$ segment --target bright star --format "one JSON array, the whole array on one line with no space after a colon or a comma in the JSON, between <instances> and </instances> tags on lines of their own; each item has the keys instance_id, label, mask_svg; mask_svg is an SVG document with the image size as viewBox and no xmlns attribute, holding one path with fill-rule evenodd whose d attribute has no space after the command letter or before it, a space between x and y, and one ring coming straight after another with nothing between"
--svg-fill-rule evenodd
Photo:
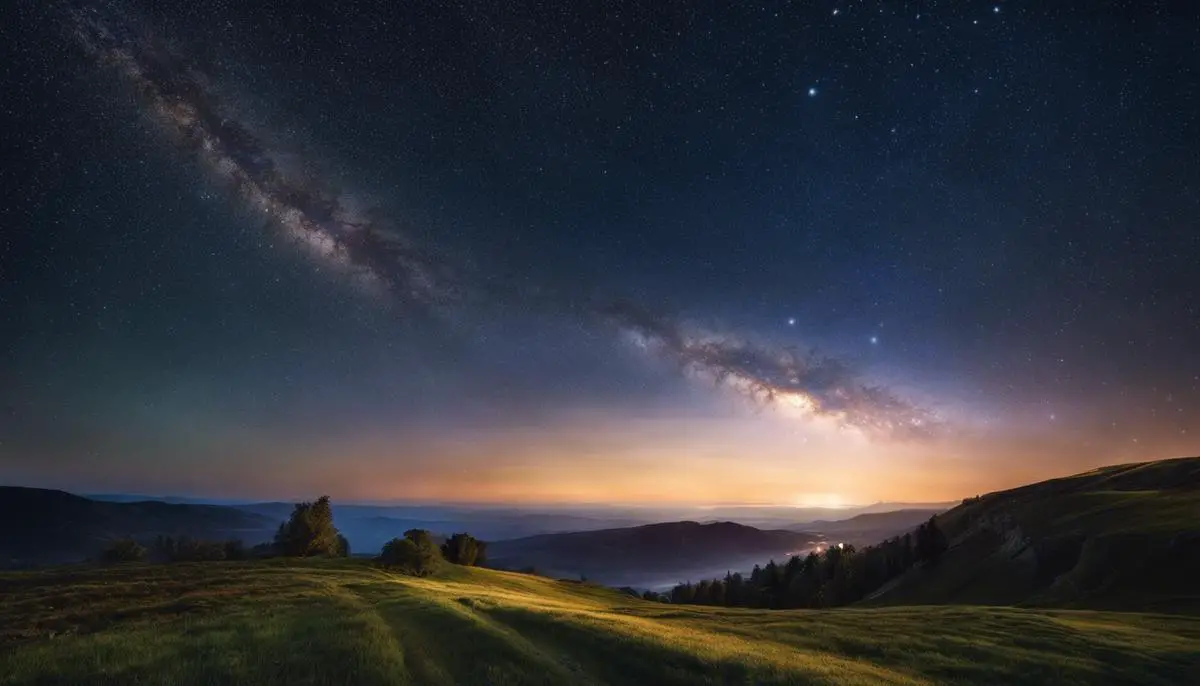
<instances>
[{"instance_id":1,"label":"bright star","mask_svg":"<svg viewBox=\"0 0 1200 686\"><path fill-rule=\"evenodd\" d=\"M815 87L810 87L808 90L808 94L811 98L816 96L818 91Z\"/></svg>"},{"instance_id":2,"label":"bright star","mask_svg":"<svg viewBox=\"0 0 1200 686\"><path fill-rule=\"evenodd\" d=\"M878 344L879 340L877 336L871 336L869 341L873 344Z\"/></svg>"},{"instance_id":3,"label":"bright star","mask_svg":"<svg viewBox=\"0 0 1200 686\"><path fill-rule=\"evenodd\" d=\"M794 326L796 324L796 320L793 316L793 318L788 318L786 323L790 326Z\"/></svg>"}]
</instances>

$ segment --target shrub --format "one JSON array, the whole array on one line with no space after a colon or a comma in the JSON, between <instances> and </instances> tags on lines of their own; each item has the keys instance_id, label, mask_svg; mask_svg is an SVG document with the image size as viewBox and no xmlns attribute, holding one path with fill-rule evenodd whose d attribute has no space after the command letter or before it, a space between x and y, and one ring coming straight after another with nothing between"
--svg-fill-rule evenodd
<instances>
[{"instance_id":1,"label":"shrub","mask_svg":"<svg viewBox=\"0 0 1200 686\"><path fill-rule=\"evenodd\" d=\"M466 566L476 566L484 564L485 560L486 544L467 533L454 533L441 547L442 556L449 562Z\"/></svg>"},{"instance_id":2,"label":"shrub","mask_svg":"<svg viewBox=\"0 0 1200 686\"><path fill-rule=\"evenodd\" d=\"M406 531L404 538L395 538L384 545L377 559L379 563L387 567L418 576L425 576L436 570L440 557L438 549L433 543L428 531L417 529Z\"/></svg>"},{"instance_id":3,"label":"shrub","mask_svg":"<svg viewBox=\"0 0 1200 686\"><path fill-rule=\"evenodd\" d=\"M139 544L134 540L129 538L113 540L104 550L101 555L102 562L111 563L117 563L141 561L145 558L146 551L144 547Z\"/></svg>"},{"instance_id":4,"label":"shrub","mask_svg":"<svg viewBox=\"0 0 1200 686\"><path fill-rule=\"evenodd\" d=\"M247 559L248 555L244 543L238 539L232 539L224 542L223 546L225 559L230 560L242 560Z\"/></svg>"}]
</instances>

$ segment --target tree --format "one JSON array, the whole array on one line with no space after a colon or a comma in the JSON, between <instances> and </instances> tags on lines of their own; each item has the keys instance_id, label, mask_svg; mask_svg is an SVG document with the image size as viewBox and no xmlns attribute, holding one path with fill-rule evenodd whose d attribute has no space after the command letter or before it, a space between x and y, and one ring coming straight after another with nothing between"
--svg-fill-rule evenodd
<instances>
[{"instance_id":1,"label":"tree","mask_svg":"<svg viewBox=\"0 0 1200 686\"><path fill-rule=\"evenodd\" d=\"M918 527L916 538L916 556L918 560L934 565L940 557L948 548L947 539L938 526L935 515L926 522Z\"/></svg>"},{"instance_id":2,"label":"tree","mask_svg":"<svg viewBox=\"0 0 1200 686\"><path fill-rule=\"evenodd\" d=\"M338 556L342 550L348 551L348 545L344 547L339 544L339 534L333 523L333 517L329 496L322 496L314 502L304 502L296 504L289 520L281 524L275 536L276 547L281 555L295 557L328 556Z\"/></svg>"},{"instance_id":3,"label":"tree","mask_svg":"<svg viewBox=\"0 0 1200 686\"><path fill-rule=\"evenodd\" d=\"M485 543L466 533L455 533L445 541L441 548L442 555L448 562L466 566L474 566L482 564L486 547Z\"/></svg>"},{"instance_id":4,"label":"tree","mask_svg":"<svg viewBox=\"0 0 1200 686\"><path fill-rule=\"evenodd\" d=\"M224 542L223 546L225 559L230 560L243 560L247 558L247 553L244 542L239 539L231 539Z\"/></svg>"},{"instance_id":5,"label":"tree","mask_svg":"<svg viewBox=\"0 0 1200 686\"><path fill-rule=\"evenodd\" d=\"M101 555L102 562L111 563L119 563L140 561L144 559L146 552L145 548L132 539L128 538L113 540L104 550Z\"/></svg>"},{"instance_id":6,"label":"tree","mask_svg":"<svg viewBox=\"0 0 1200 686\"><path fill-rule=\"evenodd\" d=\"M350 557L350 545L348 539L340 533L337 536L337 557Z\"/></svg>"},{"instance_id":7,"label":"tree","mask_svg":"<svg viewBox=\"0 0 1200 686\"><path fill-rule=\"evenodd\" d=\"M385 543L377 559L380 564L415 576L425 576L435 571L440 555L427 531L414 529L406 532L404 538L395 538Z\"/></svg>"},{"instance_id":8,"label":"tree","mask_svg":"<svg viewBox=\"0 0 1200 686\"><path fill-rule=\"evenodd\" d=\"M420 566L420 556L417 546L410 540L406 538L394 538L384 544L377 559L379 563L387 567L396 568L409 573L417 574Z\"/></svg>"}]
</instances>

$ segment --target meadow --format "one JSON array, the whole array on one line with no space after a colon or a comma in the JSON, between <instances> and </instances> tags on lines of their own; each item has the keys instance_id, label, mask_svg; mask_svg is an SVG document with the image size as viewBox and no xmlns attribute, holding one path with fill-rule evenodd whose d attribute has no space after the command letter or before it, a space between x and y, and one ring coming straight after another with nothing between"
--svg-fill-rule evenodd
<instances>
[{"instance_id":1,"label":"meadow","mask_svg":"<svg viewBox=\"0 0 1200 686\"><path fill-rule=\"evenodd\" d=\"M939 606L772 611L659 604L596 586L514 573L447 565L434 576L419 578L390 573L362 560L275 560L267 561L65 568L0 574L0 684L756 684L1103 683L1160 684L1200 683L1200 618L1179 615L993 607Z\"/></svg>"}]
</instances>

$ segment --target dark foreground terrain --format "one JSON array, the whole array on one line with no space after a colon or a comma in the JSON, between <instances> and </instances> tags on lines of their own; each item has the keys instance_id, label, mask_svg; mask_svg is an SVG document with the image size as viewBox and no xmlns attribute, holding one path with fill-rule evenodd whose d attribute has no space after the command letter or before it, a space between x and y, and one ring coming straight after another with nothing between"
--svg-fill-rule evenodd
<instances>
[{"instance_id":1,"label":"dark foreground terrain","mask_svg":"<svg viewBox=\"0 0 1200 686\"><path fill-rule=\"evenodd\" d=\"M961 606L775 611L669 605L644 601L604 588L513 573L448 566L428 579L394 575L358 560L266 561L60 569L0 574L0 684L695 684L699 683L780 684L1075 683L1200 684L1200 619L1184 615Z\"/></svg>"}]
</instances>

